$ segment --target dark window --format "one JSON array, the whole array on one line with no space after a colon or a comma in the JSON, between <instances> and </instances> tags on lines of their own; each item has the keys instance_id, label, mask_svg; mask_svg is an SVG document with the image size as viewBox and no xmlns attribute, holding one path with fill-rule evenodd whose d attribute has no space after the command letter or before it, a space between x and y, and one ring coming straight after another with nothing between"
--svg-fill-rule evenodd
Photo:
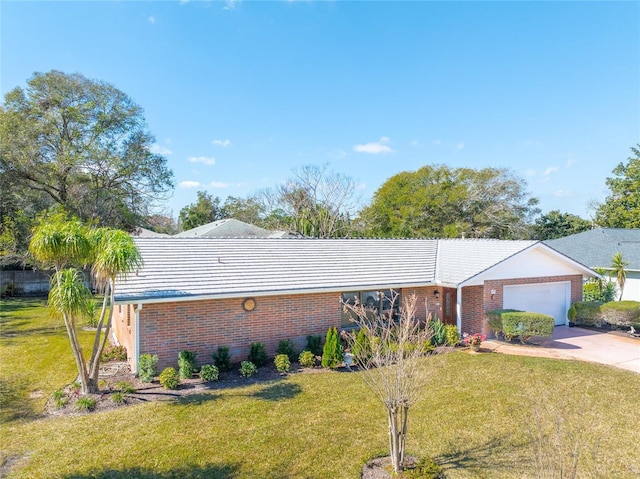
<instances>
[{"instance_id":1,"label":"dark window","mask_svg":"<svg viewBox=\"0 0 640 479\"><path fill-rule=\"evenodd\" d=\"M348 292L342 293L342 303L349 305L361 305L370 310L372 314L387 316L388 315L397 320L399 318L400 304L400 294L391 290L378 290L374 291L368 291ZM347 310L343 306L342 311L341 324L342 328L349 328L354 326L353 318L354 312Z\"/></svg>"}]
</instances>

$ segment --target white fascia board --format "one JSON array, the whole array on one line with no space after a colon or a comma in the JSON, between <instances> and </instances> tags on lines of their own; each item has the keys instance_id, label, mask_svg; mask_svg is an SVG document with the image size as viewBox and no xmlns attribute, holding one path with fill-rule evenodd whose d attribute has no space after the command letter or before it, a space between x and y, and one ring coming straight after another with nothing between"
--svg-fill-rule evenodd
<instances>
[{"instance_id":1,"label":"white fascia board","mask_svg":"<svg viewBox=\"0 0 640 479\"><path fill-rule=\"evenodd\" d=\"M581 271L583 276L592 277L601 277L597 273L586 266L559 252L548 246L542 242L539 241L508 257L479 273L467 279L459 284L460 287L479 285L483 285L485 280L491 276L491 272L495 267L520 255L532 250L541 249L550 256L572 267Z\"/></svg>"},{"instance_id":2,"label":"white fascia board","mask_svg":"<svg viewBox=\"0 0 640 479\"><path fill-rule=\"evenodd\" d=\"M114 300L114 305L127 304L143 304L162 303L183 302L207 300L220 299L228 299L252 297L285 296L283 295L300 295L322 293L339 293L353 291L365 291L374 290L397 289L416 287L426 287L435 285L431 282L420 282L418 283L392 284L351 286L343 287L287 290L261 291L249 291L229 293L222 293L202 295L190 295L167 297L138 297L125 300Z\"/></svg>"}]
</instances>

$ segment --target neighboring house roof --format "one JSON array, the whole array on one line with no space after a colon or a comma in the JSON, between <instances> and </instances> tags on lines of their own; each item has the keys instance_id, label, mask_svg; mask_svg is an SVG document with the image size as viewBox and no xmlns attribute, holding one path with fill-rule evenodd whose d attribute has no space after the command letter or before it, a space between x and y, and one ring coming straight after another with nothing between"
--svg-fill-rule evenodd
<instances>
[{"instance_id":1,"label":"neighboring house roof","mask_svg":"<svg viewBox=\"0 0 640 479\"><path fill-rule=\"evenodd\" d=\"M282 237L297 236L290 233L281 231L272 231L231 218L219 220L173 235L174 237L185 238L259 238Z\"/></svg>"},{"instance_id":2,"label":"neighboring house roof","mask_svg":"<svg viewBox=\"0 0 640 479\"><path fill-rule=\"evenodd\" d=\"M544 243L556 250L591 268L610 268L614 254L621 253L624 260L629 263L626 271L640 271L640 229L600 228L553 240L546 240Z\"/></svg>"},{"instance_id":3,"label":"neighboring house roof","mask_svg":"<svg viewBox=\"0 0 640 479\"><path fill-rule=\"evenodd\" d=\"M144 267L136 274L120 279L116 292L116 302L148 302L165 300L186 300L238 296L396 288L437 284L457 285L529 248L537 247L552 251L540 242L528 241L470 240L327 239L234 239L174 238L137 238L136 242L144 260ZM573 261L554 253L573 265Z\"/></svg>"}]
</instances>

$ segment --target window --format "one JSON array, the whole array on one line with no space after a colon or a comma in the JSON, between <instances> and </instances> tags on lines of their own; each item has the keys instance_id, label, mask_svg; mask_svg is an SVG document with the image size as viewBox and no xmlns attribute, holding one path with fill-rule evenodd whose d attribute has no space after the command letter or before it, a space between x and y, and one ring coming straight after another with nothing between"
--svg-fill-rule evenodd
<instances>
[{"instance_id":1,"label":"window","mask_svg":"<svg viewBox=\"0 0 640 479\"><path fill-rule=\"evenodd\" d=\"M389 315L395 320L399 317L400 303L401 299L399 293L393 290L376 290L372 291L368 291L346 292L342 293L342 304L352 305L363 305L374 314L386 316ZM353 312L342 308L342 315L341 328L347 328L354 327L353 319Z\"/></svg>"}]
</instances>

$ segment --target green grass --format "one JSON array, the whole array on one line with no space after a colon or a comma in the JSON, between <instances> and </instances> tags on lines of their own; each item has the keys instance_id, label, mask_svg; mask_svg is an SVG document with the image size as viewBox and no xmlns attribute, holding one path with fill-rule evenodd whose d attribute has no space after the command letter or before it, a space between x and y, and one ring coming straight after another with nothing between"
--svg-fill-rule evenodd
<instances>
[{"instance_id":1,"label":"green grass","mask_svg":"<svg viewBox=\"0 0 640 479\"><path fill-rule=\"evenodd\" d=\"M14 417L3 418L1 462L12 463L10 478L46 477L55 478L251 478L358 478L364 460L387 452L386 421L383 409L355 373L328 372L313 374L295 374L267 383L229 388L178 401L146 403L105 412L79 416L27 420ZM640 375L593 364L491 354L452 353L446 357L429 390L411 412L407 448L414 455L432 457L446 469L449 478L491 478L536 477L527 437L536 405L558 405L569 431L586 431L587 446L582 463L587 471L597 465L602 477L631 478L640 467L637 451L640 435L635 414L640 388ZM26 322L8 345L3 334L0 358L13 357L6 349L26 351L39 343L31 336L39 336L28 323L41 317L38 306L13 310ZM72 358L57 381L38 377L44 370L29 371L24 383L27 390L48 388L47 395L75 376ZM15 369L30 369L30 363L14 363L8 369L2 364L2 380L11 382L6 373L16 374ZM64 360L62 353L50 347L49 365ZM596 438L600 442L595 461L591 457ZM30 321L26 308L35 316Z\"/></svg>"}]
</instances>

